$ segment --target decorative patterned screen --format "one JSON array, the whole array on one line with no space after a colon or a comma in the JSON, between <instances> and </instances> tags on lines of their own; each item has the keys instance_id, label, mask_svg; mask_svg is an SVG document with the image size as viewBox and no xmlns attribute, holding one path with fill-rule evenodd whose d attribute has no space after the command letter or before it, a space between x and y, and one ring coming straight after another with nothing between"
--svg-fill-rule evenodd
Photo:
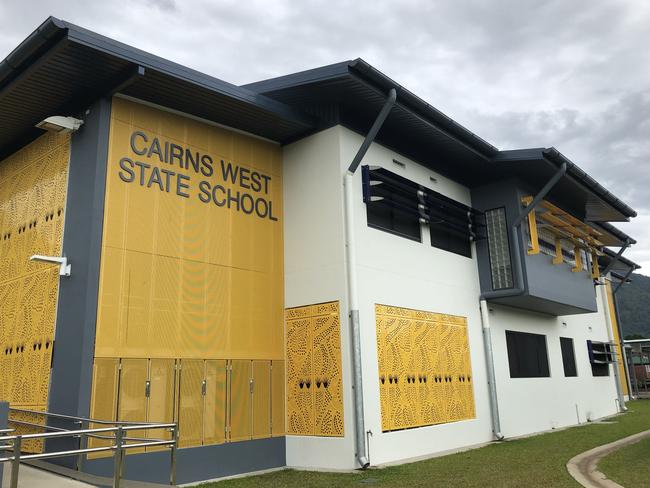
<instances>
[{"instance_id":1,"label":"decorative patterned screen","mask_svg":"<svg viewBox=\"0 0 650 488\"><path fill-rule=\"evenodd\" d=\"M287 433L297 435L340 436L344 435L341 358L340 345L340 320L339 301L286 309L287 330Z\"/></svg>"},{"instance_id":2,"label":"decorative patterned screen","mask_svg":"<svg viewBox=\"0 0 650 488\"><path fill-rule=\"evenodd\" d=\"M466 318L384 305L376 305L376 317L382 432L475 418L471 367L468 342Z\"/></svg>"},{"instance_id":3,"label":"decorative patterned screen","mask_svg":"<svg viewBox=\"0 0 650 488\"><path fill-rule=\"evenodd\" d=\"M0 398L8 400L12 407L44 411L47 405L59 278L57 265L28 261L33 254L60 256L61 252L70 145L69 135L56 135L47 133L0 162ZM43 445L41 441L28 441L24 449L29 452L40 451ZM33 433L28 427L17 427L18 434ZM39 423L43 419L31 418L22 420Z\"/></svg>"}]
</instances>

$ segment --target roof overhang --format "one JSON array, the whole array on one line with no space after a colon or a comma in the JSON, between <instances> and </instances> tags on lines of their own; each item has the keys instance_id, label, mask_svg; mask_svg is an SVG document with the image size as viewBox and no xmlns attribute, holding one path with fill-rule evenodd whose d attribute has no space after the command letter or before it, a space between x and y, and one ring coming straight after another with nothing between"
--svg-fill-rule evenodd
<instances>
[{"instance_id":1,"label":"roof overhang","mask_svg":"<svg viewBox=\"0 0 650 488\"><path fill-rule=\"evenodd\" d=\"M584 221L600 222L611 221L626 221L637 215L635 211L608 191L594 179L554 148L534 148L529 149L501 151L492 158L493 166L490 173L484 176L489 179L495 179L515 176L530 185L533 189L540 189L553 175L563 163L567 164L566 174L561 178L548 195L548 199L577 217Z\"/></svg>"},{"instance_id":2,"label":"roof overhang","mask_svg":"<svg viewBox=\"0 0 650 488\"><path fill-rule=\"evenodd\" d=\"M43 132L33 126L50 115L78 115L99 98L119 93L186 113L280 142L296 138L311 131L316 124L315 118L299 110L255 92L222 81L52 17L50 17L0 63L0 158Z\"/></svg>"},{"instance_id":3,"label":"roof overhang","mask_svg":"<svg viewBox=\"0 0 650 488\"><path fill-rule=\"evenodd\" d=\"M633 272L641 268L641 266L623 256L619 256L614 265L609 269L615 279L622 280L631 271ZM599 266L603 269L609 266L612 261L616 258L617 253L607 248L603 248L603 254L598 259Z\"/></svg>"},{"instance_id":4,"label":"roof overhang","mask_svg":"<svg viewBox=\"0 0 650 488\"><path fill-rule=\"evenodd\" d=\"M319 117L322 128L340 124L356 132L365 135L382 107L390 89L394 88L397 93L397 101L384 123L376 138L377 142L436 171L447 175L462 183L473 185L477 171L483 171L492 156L498 153L497 149L361 59L356 59L243 86L294 107L301 107Z\"/></svg>"}]
</instances>

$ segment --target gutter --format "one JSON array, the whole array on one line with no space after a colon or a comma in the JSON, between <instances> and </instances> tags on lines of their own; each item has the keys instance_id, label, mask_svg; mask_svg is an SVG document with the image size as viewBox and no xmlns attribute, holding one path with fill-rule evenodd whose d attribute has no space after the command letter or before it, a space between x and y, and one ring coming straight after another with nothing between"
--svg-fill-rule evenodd
<instances>
[{"instance_id":1,"label":"gutter","mask_svg":"<svg viewBox=\"0 0 650 488\"><path fill-rule=\"evenodd\" d=\"M366 469L370 464L366 442L366 436L363 402L362 365L357 276L356 251L354 219L354 175L358 167L394 105L396 100L396 90L392 87L381 110L350 165L344 177L344 206L347 279L349 302L349 314L351 333L353 380L353 403L355 422L355 437L356 459L362 469Z\"/></svg>"},{"instance_id":2,"label":"gutter","mask_svg":"<svg viewBox=\"0 0 650 488\"><path fill-rule=\"evenodd\" d=\"M381 90L394 89L399 92L400 103L407 110L426 120L453 139L469 148L478 155L486 159L498 153L498 149L477 135L461 125L419 97L384 74L362 59L358 58L348 62L348 68L367 80Z\"/></svg>"},{"instance_id":3,"label":"gutter","mask_svg":"<svg viewBox=\"0 0 650 488\"><path fill-rule=\"evenodd\" d=\"M637 217L637 212L612 194L574 163L567 158L555 148L551 147L542 151L543 157L557 166L566 164L568 169L568 174L591 191L607 202L626 217Z\"/></svg>"},{"instance_id":4,"label":"gutter","mask_svg":"<svg viewBox=\"0 0 650 488\"><path fill-rule=\"evenodd\" d=\"M24 66L28 62L36 57L42 52L45 45L58 38L60 34L67 30L63 22L54 17L50 16L34 31L15 48L5 59L0 62L0 89L14 77Z\"/></svg>"}]
</instances>

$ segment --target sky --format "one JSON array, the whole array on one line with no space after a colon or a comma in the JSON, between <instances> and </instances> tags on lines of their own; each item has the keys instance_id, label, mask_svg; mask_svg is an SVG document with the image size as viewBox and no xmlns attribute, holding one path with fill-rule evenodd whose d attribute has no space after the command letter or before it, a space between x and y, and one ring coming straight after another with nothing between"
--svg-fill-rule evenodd
<instances>
[{"instance_id":1,"label":"sky","mask_svg":"<svg viewBox=\"0 0 650 488\"><path fill-rule=\"evenodd\" d=\"M4 57L50 15L68 21L237 85L360 57L499 149L554 146L640 214L629 223L615 224L639 242L624 254L644 267L640 272L650 276L650 2L643 0L474 0L327 1L141 0L94 2L90 0L1 0L0 5L0 60Z\"/></svg>"}]
</instances>

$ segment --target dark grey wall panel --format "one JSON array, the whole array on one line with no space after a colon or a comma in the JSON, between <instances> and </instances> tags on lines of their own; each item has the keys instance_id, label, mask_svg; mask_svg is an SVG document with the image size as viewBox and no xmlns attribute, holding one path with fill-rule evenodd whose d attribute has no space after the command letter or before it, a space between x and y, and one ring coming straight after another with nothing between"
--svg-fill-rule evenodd
<instances>
[{"instance_id":1,"label":"dark grey wall panel","mask_svg":"<svg viewBox=\"0 0 650 488\"><path fill-rule=\"evenodd\" d=\"M590 273L585 271L576 273L571 272L571 266L567 264L552 265L552 257L544 254L528 255L524 230L528 221L524 221L518 233L518 242L521 250L524 294L519 296L502 298L491 300L497 303L552 315L564 315L593 312L597 310L594 288ZM508 179L486 185L472 190L472 206L482 211L500 207L505 207L508 230L521 209L521 197L535 193L523 182L516 179ZM476 248L481 292L492 292L492 283L487 239L478 240ZM512 262L512 234L509 230L509 242Z\"/></svg>"},{"instance_id":2,"label":"dark grey wall panel","mask_svg":"<svg viewBox=\"0 0 650 488\"><path fill-rule=\"evenodd\" d=\"M102 234L106 170L111 104L110 100L102 99L94 104L85 118L85 123L72 137L63 244L63 253L71 264L71 276L60 278L59 294L48 411L56 413L88 417L92 376ZM75 443L71 440L59 440L56 447ZM54 448L54 441L46 447ZM68 423L65 427L74 427Z\"/></svg>"},{"instance_id":3,"label":"dark grey wall panel","mask_svg":"<svg viewBox=\"0 0 650 488\"><path fill-rule=\"evenodd\" d=\"M286 466L286 444L285 437L272 438L183 449L177 450L177 484L199 481ZM160 451L155 453L129 455L125 456L124 479L162 483L169 483L170 463L170 451ZM113 458L103 458L87 461L84 465L83 471L100 476L113 476Z\"/></svg>"},{"instance_id":4,"label":"dark grey wall panel","mask_svg":"<svg viewBox=\"0 0 650 488\"><path fill-rule=\"evenodd\" d=\"M0 429L4 429L8 428L8 420L9 406L8 402L0 400ZM0 463L0 486L3 482L3 467L5 463Z\"/></svg>"}]
</instances>

